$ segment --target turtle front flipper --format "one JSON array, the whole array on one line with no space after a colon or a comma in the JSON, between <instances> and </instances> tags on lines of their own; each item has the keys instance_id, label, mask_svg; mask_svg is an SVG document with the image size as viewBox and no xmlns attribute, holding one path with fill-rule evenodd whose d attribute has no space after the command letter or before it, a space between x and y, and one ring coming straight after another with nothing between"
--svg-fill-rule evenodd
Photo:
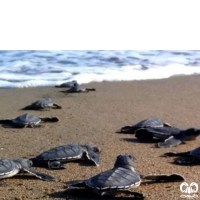
<instances>
[{"instance_id":1,"label":"turtle front flipper","mask_svg":"<svg viewBox=\"0 0 200 200\"><path fill-rule=\"evenodd\" d=\"M191 164L195 163L196 159L197 161L196 157L192 156L188 156L188 157L177 158L175 161L176 164L180 164L183 165L186 164L184 165Z\"/></svg>"},{"instance_id":2,"label":"turtle front flipper","mask_svg":"<svg viewBox=\"0 0 200 200\"><path fill-rule=\"evenodd\" d=\"M130 189L121 189L119 190L115 193L120 193L129 194L134 196L134 199L144 199L145 197L145 195L139 192L128 190Z\"/></svg>"},{"instance_id":3,"label":"turtle front flipper","mask_svg":"<svg viewBox=\"0 0 200 200\"><path fill-rule=\"evenodd\" d=\"M168 123L163 123L164 127L173 127Z\"/></svg>"},{"instance_id":4,"label":"turtle front flipper","mask_svg":"<svg viewBox=\"0 0 200 200\"><path fill-rule=\"evenodd\" d=\"M12 123L12 120L8 119L3 119L5 120L0 120L0 124L7 124Z\"/></svg>"},{"instance_id":5,"label":"turtle front flipper","mask_svg":"<svg viewBox=\"0 0 200 200\"><path fill-rule=\"evenodd\" d=\"M48 169L55 169L53 170L58 169L66 169L65 165L59 161L48 161Z\"/></svg>"},{"instance_id":6,"label":"turtle front flipper","mask_svg":"<svg viewBox=\"0 0 200 200\"><path fill-rule=\"evenodd\" d=\"M154 136L153 133L148 131L148 129L143 128L138 130L137 129L135 136L140 142L148 142L152 140Z\"/></svg>"},{"instance_id":7,"label":"turtle front flipper","mask_svg":"<svg viewBox=\"0 0 200 200\"><path fill-rule=\"evenodd\" d=\"M117 133L135 133L135 128L131 126L125 126L120 129L115 132Z\"/></svg>"},{"instance_id":8,"label":"turtle front flipper","mask_svg":"<svg viewBox=\"0 0 200 200\"><path fill-rule=\"evenodd\" d=\"M85 152L86 154L87 159L92 161L96 166L99 166L100 164L100 160L99 155L94 152L90 151L89 152Z\"/></svg>"},{"instance_id":9,"label":"turtle front flipper","mask_svg":"<svg viewBox=\"0 0 200 200\"><path fill-rule=\"evenodd\" d=\"M156 181L160 182L161 181L168 182L183 181L186 179L181 175L179 174L173 174L169 175L165 174L160 174L162 175L140 175L142 179L144 179Z\"/></svg>"},{"instance_id":10,"label":"turtle front flipper","mask_svg":"<svg viewBox=\"0 0 200 200\"><path fill-rule=\"evenodd\" d=\"M56 117L48 117L44 118L40 118L42 122L58 122L60 120Z\"/></svg>"},{"instance_id":11,"label":"turtle front flipper","mask_svg":"<svg viewBox=\"0 0 200 200\"><path fill-rule=\"evenodd\" d=\"M173 136L170 137L163 142L159 142L158 145L158 147L163 148L173 147L178 145L182 143L183 142L179 139L177 139Z\"/></svg>"},{"instance_id":12,"label":"turtle front flipper","mask_svg":"<svg viewBox=\"0 0 200 200\"><path fill-rule=\"evenodd\" d=\"M32 175L33 175L38 178L42 180L49 181L54 181L55 179L55 178L51 176L44 173L36 172L32 170L25 168L23 168L23 172L24 171Z\"/></svg>"},{"instance_id":13,"label":"turtle front flipper","mask_svg":"<svg viewBox=\"0 0 200 200\"><path fill-rule=\"evenodd\" d=\"M163 156L167 156L171 157L176 156L185 156L190 154L190 151L186 151L188 152L168 152L164 154L163 155Z\"/></svg>"}]
</instances>

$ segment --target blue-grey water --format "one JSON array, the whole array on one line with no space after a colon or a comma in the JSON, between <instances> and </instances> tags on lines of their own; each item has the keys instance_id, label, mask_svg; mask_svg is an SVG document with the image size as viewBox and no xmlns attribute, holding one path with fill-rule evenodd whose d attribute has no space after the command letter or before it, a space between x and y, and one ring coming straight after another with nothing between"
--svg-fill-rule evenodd
<instances>
[{"instance_id":1,"label":"blue-grey water","mask_svg":"<svg viewBox=\"0 0 200 200\"><path fill-rule=\"evenodd\" d=\"M25 87L48 86L53 86L69 80L76 80L80 83L88 83L94 81L109 81L158 79L167 78L172 76L182 74L180 75L199 74L200 72L200 50L176 50L178 51L152 50L79 50L43 51L17 50L13 51L0 51L0 87Z\"/></svg>"}]
</instances>

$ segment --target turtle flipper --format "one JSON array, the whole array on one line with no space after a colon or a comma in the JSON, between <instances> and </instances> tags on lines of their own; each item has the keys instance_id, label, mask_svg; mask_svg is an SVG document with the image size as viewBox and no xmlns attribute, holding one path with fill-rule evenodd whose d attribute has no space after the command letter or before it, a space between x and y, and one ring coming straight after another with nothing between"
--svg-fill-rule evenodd
<instances>
[{"instance_id":1,"label":"turtle flipper","mask_svg":"<svg viewBox=\"0 0 200 200\"><path fill-rule=\"evenodd\" d=\"M4 119L6 120L0 120L0 124L11 124L12 122L12 120L8 119Z\"/></svg>"},{"instance_id":2,"label":"turtle flipper","mask_svg":"<svg viewBox=\"0 0 200 200\"><path fill-rule=\"evenodd\" d=\"M194 163L196 161L196 157L190 156L187 157L177 158L175 161L176 164L180 164L184 165L185 163L185 165Z\"/></svg>"},{"instance_id":3,"label":"turtle flipper","mask_svg":"<svg viewBox=\"0 0 200 200\"><path fill-rule=\"evenodd\" d=\"M135 128L132 126L125 126L120 129L115 132L117 133L135 133Z\"/></svg>"},{"instance_id":4,"label":"turtle flipper","mask_svg":"<svg viewBox=\"0 0 200 200\"><path fill-rule=\"evenodd\" d=\"M168 123L163 123L164 127L173 127Z\"/></svg>"},{"instance_id":5,"label":"turtle flipper","mask_svg":"<svg viewBox=\"0 0 200 200\"><path fill-rule=\"evenodd\" d=\"M173 147L178 145L182 143L182 141L178 139L177 139L173 136L170 137L163 142L159 142L158 145L158 147L163 148Z\"/></svg>"},{"instance_id":6,"label":"turtle flipper","mask_svg":"<svg viewBox=\"0 0 200 200\"><path fill-rule=\"evenodd\" d=\"M143 128L138 130L137 129L135 136L140 142L148 142L152 140L154 136L153 133L150 132L149 133L147 129Z\"/></svg>"},{"instance_id":7,"label":"turtle flipper","mask_svg":"<svg viewBox=\"0 0 200 200\"><path fill-rule=\"evenodd\" d=\"M86 88L85 91L96 91L96 89L94 88Z\"/></svg>"},{"instance_id":8,"label":"turtle flipper","mask_svg":"<svg viewBox=\"0 0 200 200\"><path fill-rule=\"evenodd\" d=\"M24 171L32 175L33 175L38 178L42 180L49 181L54 181L55 179L55 178L51 176L44 173L36 172L32 170L24 168L23 167L23 171Z\"/></svg>"},{"instance_id":9,"label":"turtle flipper","mask_svg":"<svg viewBox=\"0 0 200 200\"><path fill-rule=\"evenodd\" d=\"M72 189L85 188L86 187L85 180L75 180L73 181L67 182L67 188Z\"/></svg>"},{"instance_id":10,"label":"turtle flipper","mask_svg":"<svg viewBox=\"0 0 200 200\"><path fill-rule=\"evenodd\" d=\"M185 156L190 154L190 151L186 151L188 152L168 152L164 154L163 155L163 156L167 156L171 157L176 156Z\"/></svg>"},{"instance_id":11,"label":"turtle flipper","mask_svg":"<svg viewBox=\"0 0 200 200\"><path fill-rule=\"evenodd\" d=\"M162 175L141 175L141 178L144 179L156 181L161 182L159 181L169 182L182 181L186 179L181 175L179 174L173 174L169 175L165 174L160 174Z\"/></svg>"},{"instance_id":12,"label":"turtle flipper","mask_svg":"<svg viewBox=\"0 0 200 200\"><path fill-rule=\"evenodd\" d=\"M90 151L88 152L86 152L86 156L88 160L90 160L97 166L101 165L100 164L100 160L99 155L94 152Z\"/></svg>"},{"instance_id":13,"label":"turtle flipper","mask_svg":"<svg viewBox=\"0 0 200 200\"><path fill-rule=\"evenodd\" d=\"M55 103L53 103L53 107L52 108L56 109L60 109L63 108L59 105Z\"/></svg>"},{"instance_id":14,"label":"turtle flipper","mask_svg":"<svg viewBox=\"0 0 200 200\"><path fill-rule=\"evenodd\" d=\"M56 117L48 117L44 118L40 118L42 122L58 122L60 120Z\"/></svg>"},{"instance_id":15,"label":"turtle flipper","mask_svg":"<svg viewBox=\"0 0 200 200\"><path fill-rule=\"evenodd\" d=\"M64 164L59 161L48 161L48 169L65 169L66 168Z\"/></svg>"},{"instance_id":16,"label":"turtle flipper","mask_svg":"<svg viewBox=\"0 0 200 200\"><path fill-rule=\"evenodd\" d=\"M134 198L137 199L144 199L145 197L145 195L139 192L128 190L130 189L121 189L116 193L121 193L134 195Z\"/></svg>"}]
</instances>

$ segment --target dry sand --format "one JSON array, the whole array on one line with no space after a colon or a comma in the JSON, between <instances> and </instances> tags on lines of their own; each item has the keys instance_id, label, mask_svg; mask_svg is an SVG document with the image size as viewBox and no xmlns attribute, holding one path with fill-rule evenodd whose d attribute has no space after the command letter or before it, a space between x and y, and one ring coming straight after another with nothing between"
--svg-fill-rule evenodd
<instances>
[{"instance_id":1,"label":"dry sand","mask_svg":"<svg viewBox=\"0 0 200 200\"><path fill-rule=\"evenodd\" d=\"M27 174L18 176L8 179L1 180L0 185L0 199L10 200L29 199L100 199L96 197L83 197L70 194L64 192L65 182L78 179L85 179L113 167L117 155L127 153L136 156L136 171L143 174L164 173L179 173L185 176L187 183L195 182L200 184L200 175L199 166L180 166L172 164L173 158L164 158L159 156L168 151L182 151L191 149L199 146L199 140L187 142L186 144L167 149L153 148L154 144L150 144L138 143L131 134L116 134L115 131L125 125L131 125L150 117L158 117L175 126L183 128L196 127L200 127L200 76L193 76L173 77L168 79L124 82L114 82L92 83L85 86L96 88L96 92L73 94L66 95L61 92L63 88L48 88L4 89L0 89L1 104L0 113L0 118L14 118L26 112L19 109L35 101L44 97L50 97L57 103L62 105L63 109L59 110L39 111L29 111L27 112L40 116L56 116L61 120L55 124L50 124L46 123L42 128L36 128L12 129L0 127L0 157L5 158L32 157L44 151L59 145L74 143L82 144L91 143L97 145L103 149L100 155L102 163L99 167L92 166L87 162L80 162L68 163L65 170L59 170L53 171L42 168L35 168L36 171L43 172L55 176L56 182L47 182L34 178ZM180 199L180 183L165 183L143 184L136 190L144 193L149 200L156 200Z\"/></svg>"}]
</instances>

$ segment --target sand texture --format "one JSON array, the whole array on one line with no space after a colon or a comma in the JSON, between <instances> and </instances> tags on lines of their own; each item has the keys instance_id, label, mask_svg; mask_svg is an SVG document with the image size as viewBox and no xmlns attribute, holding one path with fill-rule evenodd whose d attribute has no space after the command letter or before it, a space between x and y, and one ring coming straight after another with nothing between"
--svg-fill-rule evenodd
<instances>
[{"instance_id":1,"label":"sand texture","mask_svg":"<svg viewBox=\"0 0 200 200\"><path fill-rule=\"evenodd\" d=\"M64 192L67 181L75 180L86 179L98 173L112 168L116 158L119 154L127 153L133 155L136 159L136 171L142 174L150 174L179 173L185 176L187 183L195 182L200 185L200 173L199 166L181 166L172 164L173 158L164 158L159 156L168 151L185 151L199 146L199 139L194 141L190 141L183 145L166 149L154 148L154 143L140 143L130 134L117 134L115 131L125 125L132 125L144 119L151 117L157 117L162 119L170 124L181 128L200 127L200 77L196 75L192 76L174 77L168 79L125 82L114 82L92 83L84 86L97 88L95 92L72 94L66 95L60 91L66 90L62 88L53 88L49 87L41 88L9 89L0 89L1 104L0 113L0 119L10 118L14 118L24 113L30 113L39 116L56 116L61 120L57 123L53 124L46 123L40 128L35 128L13 129L0 127L0 158L31 158L48 149L61 145L73 143L78 144L94 144L100 147L103 151L100 155L102 163L98 168L85 161L67 163L65 170L50 170L43 168L33 168L39 172L43 172L56 177L56 182L46 182L35 178L28 174L21 174L9 179L0 180L0 199L10 200L33 199L73 199L113 199L108 197L102 198L93 196L79 195ZM143 184L135 190L143 192L148 200L162 200L181 199L180 182L174 183L165 183ZM29 104L44 97L51 97L54 101L62 106L61 110L52 109L47 111L24 111L20 109ZM121 195L121 197L130 197L127 195Z\"/></svg>"}]
</instances>

